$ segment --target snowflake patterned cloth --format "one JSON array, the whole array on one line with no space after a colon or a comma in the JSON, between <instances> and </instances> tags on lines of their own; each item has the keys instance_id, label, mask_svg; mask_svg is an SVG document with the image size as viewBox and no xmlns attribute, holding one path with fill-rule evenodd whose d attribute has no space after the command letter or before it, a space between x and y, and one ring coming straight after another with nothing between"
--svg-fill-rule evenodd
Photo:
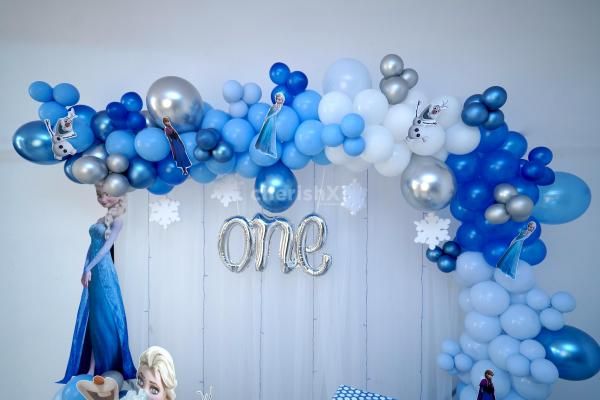
<instances>
[{"instance_id":1,"label":"snowflake patterned cloth","mask_svg":"<svg viewBox=\"0 0 600 400\"><path fill-rule=\"evenodd\" d=\"M178 207L179 209L180 202L169 198L165 197L149 204L150 212L149 221L158 223L160 225L165 229L171 224L175 222L180 221L179 212Z\"/></svg>"},{"instance_id":2,"label":"snowflake patterned cloth","mask_svg":"<svg viewBox=\"0 0 600 400\"><path fill-rule=\"evenodd\" d=\"M332 400L341 400L345 399L350 400L396 400L390 397L384 396L374 393L367 392L345 385L341 385L337 390Z\"/></svg>"},{"instance_id":3,"label":"snowflake patterned cloth","mask_svg":"<svg viewBox=\"0 0 600 400\"><path fill-rule=\"evenodd\" d=\"M238 201L242 201L243 199L240 191L238 179L232 175L227 175L217 181L213 183L213 191L211 195L211 199L217 199L227 208L231 202Z\"/></svg>"},{"instance_id":4,"label":"snowflake patterned cloth","mask_svg":"<svg viewBox=\"0 0 600 400\"><path fill-rule=\"evenodd\" d=\"M415 221L417 235L415 239L414 238L415 243L427 244L428 248L432 250L443 241L450 240L450 237L448 233L448 229L450 224L450 219L441 219L434 213L427 213L425 217L420 221Z\"/></svg>"},{"instance_id":5,"label":"snowflake patterned cloth","mask_svg":"<svg viewBox=\"0 0 600 400\"><path fill-rule=\"evenodd\" d=\"M342 186L343 193L342 191L343 198L341 204L341 206L349 211L351 215L355 215L365 206L367 190L358 183L356 179L349 184Z\"/></svg>"}]
</instances>

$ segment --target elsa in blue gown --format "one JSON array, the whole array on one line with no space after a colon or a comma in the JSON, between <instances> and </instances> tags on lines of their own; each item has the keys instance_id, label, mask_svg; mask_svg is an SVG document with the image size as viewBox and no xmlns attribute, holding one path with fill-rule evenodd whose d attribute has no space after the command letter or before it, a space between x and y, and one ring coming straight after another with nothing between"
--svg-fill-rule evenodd
<instances>
[{"instance_id":1,"label":"elsa in blue gown","mask_svg":"<svg viewBox=\"0 0 600 400\"><path fill-rule=\"evenodd\" d=\"M277 116L281 110L286 98L283 93L279 92L275 96L275 102L268 111L262 126L258 134L257 140L255 144L256 149L264 154L277 159L276 132L276 124Z\"/></svg>"},{"instance_id":2,"label":"elsa in blue gown","mask_svg":"<svg viewBox=\"0 0 600 400\"><path fill-rule=\"evenodd\" d=\"M521 230L517 236L513 239L508 248L498 261L496 267L498 268L507 275L513 278L516 278L516 271L518 263L525 240L534 232L538 225L534 221L530 221L527 225L525 229Z\"/></svg>"},{"instance_id":3,"label":"elsa in blue gown","mask_svg":"<svg viewBox=\"0 0 600 400\"><path fill-rule=\"evenodd\" d=\"M122 227L122 222L119 218L125 211L125 199L111 196L103 192L97 187L98 202L108 210L107 214L89 228L91 240L81 281L83 288L74 331L70 355L64 378L58 383L67 383L71 377L82 374L100 375L109 370L119 371L125 379L133 379L136 375L136 370L131 357L128 342L127 322L117 275L110 253L112 247Z\"/></svg>"}]
</instances>

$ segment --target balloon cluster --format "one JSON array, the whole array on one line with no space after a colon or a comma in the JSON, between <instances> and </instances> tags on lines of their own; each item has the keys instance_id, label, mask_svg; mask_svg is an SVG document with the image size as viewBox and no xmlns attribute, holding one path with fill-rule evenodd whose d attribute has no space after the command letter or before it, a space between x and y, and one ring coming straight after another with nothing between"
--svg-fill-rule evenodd
<instances>
[{"instance_id":1,"label":"balloon cluster","mask_svg":"<svg viewBox=\"0 0 600 400\"><path fill-rule=\"evenodd\" d=\"M380 66L380 70L383 76L379 85L381 92L385 95L390 105L398 104L405 100L409 92L418 82L418 74L414 69L408 68L404 69L404 63L401 57L395 54L388 54L381 59Z\"/></svg>"},{"instance_id":2,"label":"balloon cluster","mask_svg":"<svg viewBox=\"0 0 600 400\"><path fill-rule=\"evenodd\" d=\"M258 84L251 82L243 85L239 82L235 80L228 80L223 86L223 97L229 105L229 114L234 118L244 118L248 113L249 107L259 102L262 96L262 91Z\"/></svg>"},{"instance_id":3,"label":"balloon cluster","mask_svg":"<svg viewBox=\"0 0 600 400\"><path fill-rule=\"evenodd\" d=\"M507 183L500 183L494 189L494 198L497 203L490 205L485 211L485 219L492 224L501 224L505 223L511 219L516 222L521 222L527 220L530 216L534 205L532 200L528 196L519 194L515 187Z\"/></svg>"},{"instance_id":4,"label":"balloon cluster","mask_svg":"<svg viewBox=\"0 0 600 400\"><path fill-rule=\"evenodd\" d=\"M473 126L480 126L486 129L491 130L498 128L504 124L504 115L500 108L506 103L507 97L507 93L505 89L499 86L492 86L484 91L482 94L477 94L470 96L466 101L461 116L466 125Z\"/></svg>"},{"instance_id":5,"label":"balloon cluster","mask_svg":"<svg viewBox=\"0 0 600 400\"><path fill-rule=\"evenodd\" d=\"M538 185L543 186L552 184L555 180L555 172L547 166L551 162L553 155L550 149L546 147L536 147L531 150L528 155L528 160L521 160L521 175L526 179L532 181Z\"/></svg>"},{"instance_id":6,"label":"balloon cluster","mask_svg":"<svg viewBox=\"0 0 600 400\"><path fill-rule=\"evenodd\" d=\"M426 252L426 256L428 260L437 264L439 270L445 273L453 272L456 268L456 261L457 257L461 254L461 250L460 246L457 242L453 241L448 241L441 247L437 246L433 249L428 249Z\"/></svg>"},{"instance_id":7,"label":"balloon cluster","mask_svg":"<svg viewBox=\"0 0 600 400\"><path fill-rule=\"evenodd\" d=\"M295 71L291 72L289 67L285 63L277 62L272 65L269 72L270 78L273 83L277 85L271 92L271 101L275 103L275 95L278 93L283 93L285 100L285 104L289 105L293 104L294 97L299 94L305 91L308 85L308 77L301 71Z\"/></svg>"}]
</instances>

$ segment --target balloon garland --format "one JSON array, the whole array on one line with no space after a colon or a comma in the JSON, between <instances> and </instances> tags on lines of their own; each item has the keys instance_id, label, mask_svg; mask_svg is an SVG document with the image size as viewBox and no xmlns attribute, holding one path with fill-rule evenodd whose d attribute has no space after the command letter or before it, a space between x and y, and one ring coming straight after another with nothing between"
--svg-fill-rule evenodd
<instances>
[{"instance_id":1,"label":"balloon garland","mask_svg":"<svg viewBox=\"0 0 600 400\"><path fill-rule=\"evenodd\" d=\"M14 149L25 159L43 165L63 162L65 175L74 183L102 185L104 192L118 197L133 189L145 189L154 194L165 194L189 178L207 184L222 175L235 174L255 180L255 198L263 208L275 214L287 210L297 198L297 182L293 171L306 167L311 161L319 165L338 164L358 173L372 166L383 176L401 176L402 194L410 205L419 210L436 211L449 205L451 213L460 222L455 239L426 251L426 257L446 273L452 273L463 287L458 301L465 314L465 331L458 341L444 340L437 365L459 378L458 393L460 399L474 399L485 370L493 369L496 399L542 399L548 397L556 379L581 380L595 375L600 369L600 345L585 332L564 324L564 314L576 308L571 294L562 291L550 296L536 286L532 268L544 260L547 250L541 238L541 224L562 224L580 217L590 204L591 194L585 182L571 174L551 170L552 150L539 146L527 152L528 144L523 134L508 129L502 109L508 98L506 90L496 85L469 97L462 106L455 97L443 96L427 102L423 95L413 90L419 78L416 70L406 69L399 55L386 55L379 64L382 76L379 89L373 89L370 73L359 60L338 59L325 73L323 95L308 88L308 77L280 62L273 64L268 75L275 86L270 92L271 105L259 102L263 91L256 83L225 82L222 96L228 104L228 112L212 108L190 82L178 77L163 77L152 84L146 95L146 112L140 95L130 91L98 112L86 105L79 104L79 90L66 82L52 87L44 82L33 82L28 89L32 99L41 103L38 112L40 120L26 123L13 136Z\"/></svg>"}]
</instances>

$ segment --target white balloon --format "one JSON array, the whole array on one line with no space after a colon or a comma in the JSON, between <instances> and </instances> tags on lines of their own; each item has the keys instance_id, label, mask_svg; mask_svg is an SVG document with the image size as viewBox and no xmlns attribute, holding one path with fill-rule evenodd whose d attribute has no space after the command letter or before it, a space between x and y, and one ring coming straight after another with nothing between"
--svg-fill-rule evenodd
<instances>
[{"instance_id":1,"label":"white balloon","mask_svg":"<svg viewBox=\"0 0 600 400\"><path fill-rule=\"evenodd\" d=\"M478 252L464 252L459 255L456 264L456 275L460 282L469 287L479 282L485 281L490 279L494 273L494 269L486 263L482 253Z\"/></svg>"},{"instance_id":2,"label":"white balloon","mask_svg":"<svg viewBox=\"0 0 600 400\"><path fill-rule=\"evenodd\" d=\"M350 161L350 158L344 150L342 145L334 147L325 147L325 153L327 157L331 162L332 164L339 165L343 165Z\"/></svg>"},{"instance_id":3,"label":"white balloon","mask_svg":"<svg viewBox=\"0 0 600 400\"><path fill-rule=\"evenodd\" d=\"M471 311L465 317L465 323L464 321L465 330L474 340L481 342L488 342L497 337L502 331L500 320L496 317L492 317L481 314L475 311Z\"/></svg>"},{"instance_id":4,"label":"white balloon","mask_svg":"<svg viewBox=\"0 0 600 400\"><path fill-rule=\"evenodd\" d=\"M404 142L394 144L392 153L391 157L384 161L380 163L375 164L375 168L381 175L389 177L401 175L408 165L410 161L411 157L411 153L407 146Z\"/></svg>"},{"instance_id":5,"label":"white balloon","mask_svg":"<svg viewBox=\"0 0 600 400\"><path fill-rule=\"evenodd\" d=\"M445 148L441 147L443 148L431 156L441 161L445 162L448 157L449 153L447 152Z\"/></svg>"},{"instance_id":6,"label":"white balloon","mask_svg":"<svg viewBox=\"0 0 600 400\"><path fill-rule=\"evenodd\" d=\"M541 383L551 384L557 381L559 377L559 373L557 368L551 361L544 359L537 359L533 361L532 360L530 368L532 377L536 380Z\"/></svg>"},{"instance_id":7,"label":"white balloon","mask_svg":"<svg viewBox=\"0 0 600 400\"><path fill-rule=\"evenodd\" d=\"M550 306L550 297L542 290L538 288L534 288L527 292L526 299L527 304L533 309L537 311L540 311Z\"/></svg>"},{"instance_id":8,"label":"white balloon","mask_svg":"<svg viewBox=\"0 0 600 400\"><path fill-rule=\"evenodd\" d=\"M515 293L521 293L529 291L535 284L535 278L533 268L525 262L520 260L518 263L516 276L514 279L505 274L499 269L495 269L494 274L494 279L502 286L510 292Z\"/></svg>"},{"instance_id":9,"label":"white balloon","mask_svg":"<svg viewBox=\"0 0 600 400\"><path fill-rule=\"evenodd\" d=\"M521 342L520 347L520 353L524 356L530 360L534 360L540 358L545 358L546 354L545 349L542 344L535 340L531 339L528 339Z\"/></svg>"},{"instance_id":10,"label":"white balloon","mask_svg":"<svg viewBox=\"0 0 600 400\"><path fill-rule=\"evenodd\" d=\"M369 163L363 160L362 158L358 157L350 157L350 158L344 165L345 167L354 172L361 172L366 171L369 167Z\"/></svg>"},{"instance_id":11,"label":"white balloon","mask_svg":"<svg viewBox=\"0 0 600 400\"><path fill-rule=\"evenodd\" d=\"M509 375L503 370L499 368L490 360L481 360L475 363L471 371L471 382L473 386L478 387L481 380L484 379L484 372L489 369L494 371L493 384L494 384L495 394L496 398L502 398L509 393L511 385Z\"/></svg>"},{"instance_id":12,"label":"white balloon","mask_svg":"<svg viewBox=\"0 0 600 400\"><path fill-rule=\"evenodd\" d=\"M462 333L459 339L461 348L465 354L476 360L482 360L488 358L488 344L479 342L473 339L472 337L465 333Z\"/></svg>"},{"instance_id":13,"label":"white balloon","mask_svg":"<svg viewBox=\"0 0 600 400\"><path fill-rule=\"evenodd\" d=\"M434 154L441 150L444 146L446 137L445 131L440 126L434 125L424 126L421 129L421 137L416 139L409 139L407 142L409 149L416 154L425 156Z\"/></svg>"},{"instance_id":14,"label":"white balloon","mask_svg":"<svg viewBox=\"0 0 600 400\"><path fill-rule=\"evenodd\" d=\"M318 108L318 113L320 121L324 124L339 124L345 115L352 113L353 109L352 100L344 93L335 91L325 94L320 100Z\"/></svg>"},{"instance_id":15,"label":"white balloon","mask_svg":"<svg viewBox=\"0 0 600 400\"><path fill-rule=\"evenodd\" d=\"M547 384L538 383L530 377L524 376L526 377L512 377L512 385L516 392L524 398L530 400L543 400L549 397L551 393L551 386Z\"/></svg>"},{"instance_id":16,"label":"white balloon","mask_svg":"<svg viewBox=\"0 0 600 400\"><path fill-rule=\"evenodd\" d=\"M486 281L475 284L471 289L470 294L471 302L474 309L482 314L489 316L497 316L504 312L510 306L510 298L506 290L496 283L491 281Z\"/></svg>"},{"instance_id":17,"label":"white balloon","mask_svg":"<svg viewBox=\"0 0 600 400\"><path fill-rule=\"evenodd\" d=\"M500 317L500 322L503 330L508 334L520 340L530 339L538 335L541 329L541 324L538 314L528 306L520 304L516 304L510 306Z\"/></svg>"},{"instance_id":18,"label":"white balloon","mask_svg":"<svg viewBox=\"0 0 600 400\"><path fill-rule=\"evenodd\" d=\"M367 89L358 93L354 99L353 106L354 112L360 115L364 120L366 125L374 125L381 124L386 116L389 106L388 102L384 94L380 90L372 89Z\"/></svg>"},{"instance_id":19,"label":"white balloon","mask_svg":"<svg viewBox=\"0 0 600 400\"><path fill-rule=\"evenodd\" d=\"M565 324L564 318L563 314L559 311L553 308L547 308L541 312L539 316L542 326L549 330L555 331L563 328Z\"/></svg>"},{"instance_id":20,"label":"white balloon","mask_svg":"<svg viewBox=\"0 0 600 400\"><path fill-rule=\"evenodd\" d=\"M500 335L491 341L488 347L489 358L497 365L501 368L505 370L507 369L507 358L513 354L519 354L520 348L520 342L512 337L507 335Z\"/></svg>"},{"instance_id":21,"label":"white balloon","mask_svg":"<svg viewBox=\"0 0 600 400\"><path fill-rule=\"evenodd\" d=\"M423 108L429 105L428 97L421 91L417 89L411 89L403 103L410 107L414 116L419 101L420 103L419 112L422 112Z\"/></svg>"},{"instance_id":22,"label":"white balloon","mask_svg":"<svg viewBox=\"0 0 600 400\"><path fill-rule=\"evenodd\" d=\"M576 301L572 294L562 291L564 292L558 292L553 295L551 299L551 303L554 308L561 312L565 313L573 311L576 307Z\"/></svg>"},{"instance_id":23,"label":"white balloon","mask_svg":"<svg viewBox=\"0 0 600 400\"><path fill-rule=\"evenodd\" d=\"M512 375L517 377L528 376L530 372L530 362L527 358L520 354L513 354L508 356L506 361L507 369Z\"/></svg>"},{"instance_id":24,"label":"white balloon","mask_svg":"<svg viewBox=\"0 0 600 400\"><path fill-rule=\"evenodd\" d=\"M471 304L470 290L469 288L465 288L460 291L458 300L460 308L466 313L470 312L470 311L474 310L472 303Z\"/></svg>"},{"instance_id":25,"label":"white balloon","mask_svg":"<svg viewBox=\"0 0 600 400\"><path fill-rule=\"evenodd\" d=\"M377 163L384 162L392 156L394 149L394 140L391 134L387 129L380 125L371 125L366 127L362 137L365 142L365 148L360 157L366 161L372 163Z\"/></svg>"},{"instance_id":26,"label":"white balloon","mask_svg":"<svg viewBox=\"0 0 600 400\"><path fill-rule=\"evenodd\" d=\"M470 385L468 385L463 388L460 393L459 400L474 400L476 399L478 394L477 390Z\"/></svg>"},{"instance_id":27,"label":"white balloon","mask_svg":"<svg viewBox=\"0 0 600 400\"><path fill-rule=\"evenodd\" d=\"M357 60L349 58L343 58L334 62L327 70L325 74L323 83L324 93L328 93L334 91L340 91L345 93L352 98L361 91L372 87L372 83L369 71L364 64Z\"/></svg>"},{"instance_id":28,"label":"white balloon","mask_svg":"<svg viewBox=\"0 0 600 400\"><path fill-rule=\"evenodd\" d=\"M480 142L481 135L478 128L468 126L460 121L446 129L446 136L445 147L448 152L453 154L462 155L469 153L476 149Z\"/></svg>"},{"instance_id":29,"label":"white balloon","mask_svg":"<svg viewBox=\"0 0 600 400\"><path fill-rule=\"evenodd\" d=\"M390 107L384 119L383 126L387 128L392 134L396 142L404 141L407 137L409 128L412 126L415 115L415 109L405 104L398 104Z\"/></svg>"},{"instance_id":30,"label":"white balloon","mask_svg":"<svg viewBox=\"0 0 600 400\"><path fill-rule=\"evenodd\" d=\"M454 124L458 122L462 111L462 105L456 97L450 96L440 96L435 98L431 102L431 104L441 106L445 104L446 108L442 110L437 118L438 124L444 128L447 128Z\"/></svg>"}]
</instances>

